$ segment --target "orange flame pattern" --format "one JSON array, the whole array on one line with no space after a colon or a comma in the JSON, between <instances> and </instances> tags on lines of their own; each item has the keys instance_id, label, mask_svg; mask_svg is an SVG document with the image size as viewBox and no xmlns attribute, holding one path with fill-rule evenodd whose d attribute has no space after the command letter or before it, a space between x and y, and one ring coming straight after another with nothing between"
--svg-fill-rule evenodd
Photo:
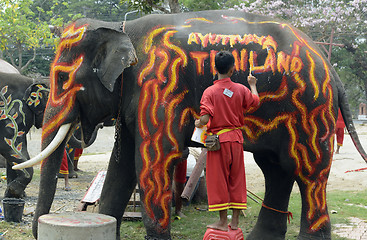
<instances>
[{"instance_id":1,"label":"orange flame pattern","mask_svg":"<svg viewBox=\"0 0 367 240\"><path fill-rule=\"evenodd\" d=\"M84 88L82 85L75 82L75 75L82 64L84 56L82 54L74 60L71 64L63 62L58 62L63 51L76 45L82 40L88 25L84 25L77 28L76 29L74 24L68 27L62 34L59 45L58 45L55 58L51 66L50 79L50 92L47 107L51 106L54 107L61 107L61 110L51 119L43 125L42 138L45 139L53 130L55 128L59 127L72 108L75 102L76 93ZM63 91L59 93L57 88L59 72L68 73L68 76L62 86Z\"/></svg>"},{"instance_id":2,"label":"orange flame pattern","mask_svg":"<svg viewBox=\"0 0 367 240\"><path fill-rule=\"evenodd\" d=\"M293 45L293 50L290 55L282 51L278 51L278 45L272 36L240 35L203 34L196 32L191 32L188 36L187 45L197 45L200 50L212 45L231 48L235 45L257 44L267 50L268 54L263 65L257 64L257 52L244 49L231 49L235 59L235 67L237 71L246 71L248 66L252 72L259 74L269 72L283 74L279 89L273 92L264 92L259 95L262 104L268 101L280 102L291 95L291 103L297 111L285 113L281 113L271 120L262 119L249 115L245 117L246 124L242 129L245 136L254 142L262 135L284 125L288 131L290 139L288 148L290 157L294 160L296 168L295 173L306 187L306 197L308 205L307 217L311 224L310 231L318 231L329 219L326 208L326 181L331 165L331 156L324 156L319 143L319 139L325 142L329 149L333 149L333 135L330 129L335 125L335 119L333 115L333 95L328 66L322 56L303 38L290 25L274 22L249 22L242 18L235 18L223 16L223 18L234 23L243 22L250 24L275 24L282 28L288 28L293 34L296 40ZM143 52L148 55L136 82L141 88L138 113L139 132L143 140L140 146L140 152L143 162L143 166L140 176L140 186L144 193L143 201L148 215L153 221L157 221L162 228L167 227L169 220L168 203L171 197L169 186L170 179L168 173L174 159L180 157L179 147L173 131L173 121L178 118L180 132L190 115L198 116L192 108L181 109L180 114L178 108L188 90L178 90L179 71L187 65L190 59L196 66L197 75L204 75L204 61L209 61L211 74L215 75L214 62L215 50L186 52L180 47L172 43L171 38L180 30L174 26L161 26L148 33L143 46ZM323 97L324 104L310 110L302 100L309 82L314 92L313 101ZM323 63L324 75L323 79L317 79L315 58L321 59ZM163 145L163 138L169 142L171 146L168 153L164 156ZM214 22L203 18L189 19L184 23L191 23L195 21L205 22L209 24ZM318 173L322 158L327 158L328 166ZM306 48L307 64L300 57L301 48ZM153 210L158 208L163 212L160 219L156 219ZM308 139L300 141L299 130L307 133ZM301 72L306 66L309 77L305 80ZM163 118L158 112L162 111L162 106L164 110ZM325 128L321 137L320 127ZM289 87L290 83L294 83L297 87ZM253 112L257 109L250 109L249 113ZM179 26L189 28L191 25ZM319 126L320 121L324 126Z\"/></svg>"},{"instance_id":3,"label":"orange flame pattern","mask_svg":"<svg viewBox=\"0 0 367 240\"><path fill-rule=\"evenodd\" d=\"M139 102L138 115L139 131L143 141L140 146L140 152L143 162L143 167L139 177L140 181L140 188L145 192L143 201L146 208L147 215L153 220L157 220L163 230L169 223L169 212L168 207L171 197L169 170L173 161L181 156L178 142L173 132L174 122L177 112L176 108L182 102L188 90L178 91L178 77L179 70L188 64L188 57L185 51L172 43L170 40L177 31L175 27L169 26L153 29L147 36L144 45L144 51L147 55L146 65L142 68L138 77L138 85L142 87ZM181 113L179 120L181 128L187 122L187 118L194 111L188 108ZM171 145L170 152L165 155L161 145L164 140L168 141ZM153 211L154 206L159 207L163 213L161 219L155 219ZM155 38L162 35L162 46L157 47L152 45ZM162 110L162 106L164 110L164 119L159 119L158 112ZM153 149L154 154L154 158L151 158L149 148ZM152 125L155 129L148 128L148 119Z\"/></svg>"}]
</instances>

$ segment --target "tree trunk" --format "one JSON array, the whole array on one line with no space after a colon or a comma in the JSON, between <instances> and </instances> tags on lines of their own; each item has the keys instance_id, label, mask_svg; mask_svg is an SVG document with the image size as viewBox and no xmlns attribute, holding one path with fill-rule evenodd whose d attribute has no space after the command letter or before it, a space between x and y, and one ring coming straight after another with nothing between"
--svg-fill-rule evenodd
<instances>
[{"instance_id":1,"label":"tree trunk","mask_svg":"<svg viewBox=\"0 0 367 240\"><path fill-rule=\"evenodd\" d=\"M169 5L171 13L178 13L182 12L180 10L180 6L178 0L169 0Z\"/></svg>"}]
</instances>

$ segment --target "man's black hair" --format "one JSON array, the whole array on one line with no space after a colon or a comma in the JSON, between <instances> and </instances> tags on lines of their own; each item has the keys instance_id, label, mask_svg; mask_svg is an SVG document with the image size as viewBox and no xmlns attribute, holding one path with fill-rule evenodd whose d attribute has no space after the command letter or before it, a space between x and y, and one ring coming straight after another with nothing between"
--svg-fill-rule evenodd
<instances>
[{"instance_id":1,"label":"man's black hair","mask_svg":"<svg viewBox=\"0 0 367 240\"><path fill-rule=\"evenodd\" d=\"M217 53L215 57L215 64L217 71L221 74L227 74L231 67L233 67L234 63L234 58L232 54L228 51L221 51Z\"/></svg>"}]
</instances>

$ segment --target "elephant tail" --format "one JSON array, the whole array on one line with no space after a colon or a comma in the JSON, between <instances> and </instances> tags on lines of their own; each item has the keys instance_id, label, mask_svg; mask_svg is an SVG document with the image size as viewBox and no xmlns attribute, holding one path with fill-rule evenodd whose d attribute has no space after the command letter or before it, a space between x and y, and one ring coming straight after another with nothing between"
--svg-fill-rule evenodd
<instances>
[{"instance_id":1,"label":"elephant tail","mask_svg":"<svg viewBox=\"0 0 367 240\"><path fill-rule=\"evenodd\" d=\"M343 85L338 75L335 70L335 69L331 68L332 74L336 80L336 84L338 93L338 105L341 111L345 125L350 136L357 150L365 161L367 164L367 155L360 141L355 128L353 121L351 112L349 106L345 90Z\"/></svg>"}]
</instances>

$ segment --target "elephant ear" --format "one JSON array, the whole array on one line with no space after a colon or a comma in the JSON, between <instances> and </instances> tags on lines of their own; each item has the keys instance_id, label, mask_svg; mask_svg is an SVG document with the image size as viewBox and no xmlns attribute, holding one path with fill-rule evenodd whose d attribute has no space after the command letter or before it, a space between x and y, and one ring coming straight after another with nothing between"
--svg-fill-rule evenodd
<instances>
[{"instance_id":1,"label":"elephant ear","mask_svg":"<svg viewBox=\"0 0 367 240\"><path fill-rule=\"evenodd\" d=\"M97 30L99 34L100 38L104 39L105 41L101 43L98 47L96 54L93 60L93 71L95 71L101 82L110 92L112 92L117 78L124 70L126 68L136 63L137 59L134 47L126 33L125 33L111 29L101 28Z\"/></svg>"},{"instance_id":2,"label":"elephant ear","mask_svg":"<svg viewBox=\"0 0 367 240\"><path fill-rule=\"evenodd\" d=\"M46 84L34 83L27 88L23 97L23 101L25 101L27 105L32 111L35 115L43 115L48 98L49 90Z\"/></svg>"}]
</instances>

